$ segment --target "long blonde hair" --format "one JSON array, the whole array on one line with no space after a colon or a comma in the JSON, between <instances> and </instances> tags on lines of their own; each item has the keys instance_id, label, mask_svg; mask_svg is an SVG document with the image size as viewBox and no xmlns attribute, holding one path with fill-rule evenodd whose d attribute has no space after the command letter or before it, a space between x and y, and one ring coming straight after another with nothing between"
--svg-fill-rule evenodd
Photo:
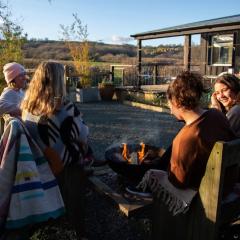
<instances>
[{"instance_id":1,"label":"long blonde hair","mask_svg":"<svg viewBox=\"0 0 240 240\"><path fill-rule=\"evenodd\" d=\"M62 64L55 62L42 62L37 68L27 90L23 101L21 105L22 112L30 112L30 113L38 116L41 115L46 115L48 116L54 113L56 109L56 99L63 99L66 95L66 91L64 83L64 68Z\"/></svg>"}]
</instances>

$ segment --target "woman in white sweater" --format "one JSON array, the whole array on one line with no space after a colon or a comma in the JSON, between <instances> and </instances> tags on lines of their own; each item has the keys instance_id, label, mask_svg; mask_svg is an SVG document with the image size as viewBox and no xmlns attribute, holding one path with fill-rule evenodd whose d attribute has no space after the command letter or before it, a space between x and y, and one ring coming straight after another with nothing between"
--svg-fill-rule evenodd
<instances>
[{"instance_id":1,"label":"woman in white sweater","mask_svg":"<svg viewBox=\"0 0 240 240\"><path fill-rule=\"evenodd\" d=\"M25 88L27 76L26 78L26 72L23 66L15 62L11 62L13 63L8 63L3 67L3 71L5 79L6 83L7 81L7 86L3 91L0 97L0 116L7 114L11 116L18 117L22 116L21 115L20 104L24 96L24 91L21 89Z\"/></svg>"}]
</instances>

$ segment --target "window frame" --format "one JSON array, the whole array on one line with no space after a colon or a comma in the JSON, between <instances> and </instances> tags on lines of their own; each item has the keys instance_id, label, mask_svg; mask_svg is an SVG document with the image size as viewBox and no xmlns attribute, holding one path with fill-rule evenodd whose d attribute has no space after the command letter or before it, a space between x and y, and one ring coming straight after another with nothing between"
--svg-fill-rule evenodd
<instances>
[{"instance_id":1,"label":"window frame","mask_svg":"<svg viewBox=\"0 0 240 240\"><path fill-rule=\"evenodd\" d=\"M216 34L212 34L209 38L209 47L210 45L209 52L209 59L208 61L209 65L214 66L224 66L231 67L233 64L234 48L234 33L218 33ZM214 37L223 36L225 35L226 36L231 36L232 38L232 42L230 47L232 48L230 57L229 55L228 57L228 61L231 63L213 63L213 51L214 53L213 46L214 42L213 41ZM219 61L222 58L218 58Z\"/></svg>"}]
</instances>

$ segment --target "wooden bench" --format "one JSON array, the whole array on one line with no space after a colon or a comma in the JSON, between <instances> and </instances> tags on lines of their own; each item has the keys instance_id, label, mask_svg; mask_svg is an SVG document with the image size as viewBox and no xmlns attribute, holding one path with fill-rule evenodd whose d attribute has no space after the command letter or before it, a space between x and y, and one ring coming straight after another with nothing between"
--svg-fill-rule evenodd
<instances>
[{"instance_id":1,"label":"wooden bench","mask_svg":"<svg viewBox=\"0 0 240 240\"><path fill-rule=\"evenodd\" d=\"M130 193L128 197L126 193L125 193L119 189L115 189L108 184L103 182L100 177L104 175L104 174L113 173L113 170L111 169L107 166L102 166L104 167L95 167L94 174L88 178L89 183L93 186L96 191L110 199L114 201L113 202L125 216L130 217L140 215L144 213L146 214L150 212L149 210L151 207L152 202L152 198L144 198L130 197L131 195ZM112 178L113 182L114 181L118 180L116 178Z\"/></svg>"},{"instance_id":2,"label":"wooden bench","mask_svg":"<svg viewBox=\"0 0 240 240\"><path fill-rule=\"evenodd\" d=\"M154 199L153 204L153 211L152 215L153 219L152 234L152 239L163 240L171 240L175 239L182 240L211 240L218 239L219 231L220 226L236 220L240 214L240 199L228 204L222 204L224 179L227 172L228 174L230 169L238 169L240 162L240 139L224 143L219 141L215 144L208 161L205 174L201 182L201 183L198 195L192 201L189 211L187 213L174 216L168 211L167 206L158 199ZM237 182L238 178L237 174L233 174L231 177Z\"/></svg>"}]
</instances>

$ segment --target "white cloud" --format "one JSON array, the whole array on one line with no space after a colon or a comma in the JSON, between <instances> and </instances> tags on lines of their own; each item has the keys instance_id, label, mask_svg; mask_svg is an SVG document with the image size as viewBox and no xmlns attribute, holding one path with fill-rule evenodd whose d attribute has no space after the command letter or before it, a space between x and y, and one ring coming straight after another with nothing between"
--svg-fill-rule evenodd
<instances>
[{"instance_id":1,"label":"white cloud","mask_svg":"<svg viewBox=\"0 0 240 240\"><path fill-rule=\"evenodd\" d=\"M130 37L126 37L114 35L111 37L111 42L115 44L127 44L131 42L133 42L134 39Z\"/></svg>"}]
</instances>

